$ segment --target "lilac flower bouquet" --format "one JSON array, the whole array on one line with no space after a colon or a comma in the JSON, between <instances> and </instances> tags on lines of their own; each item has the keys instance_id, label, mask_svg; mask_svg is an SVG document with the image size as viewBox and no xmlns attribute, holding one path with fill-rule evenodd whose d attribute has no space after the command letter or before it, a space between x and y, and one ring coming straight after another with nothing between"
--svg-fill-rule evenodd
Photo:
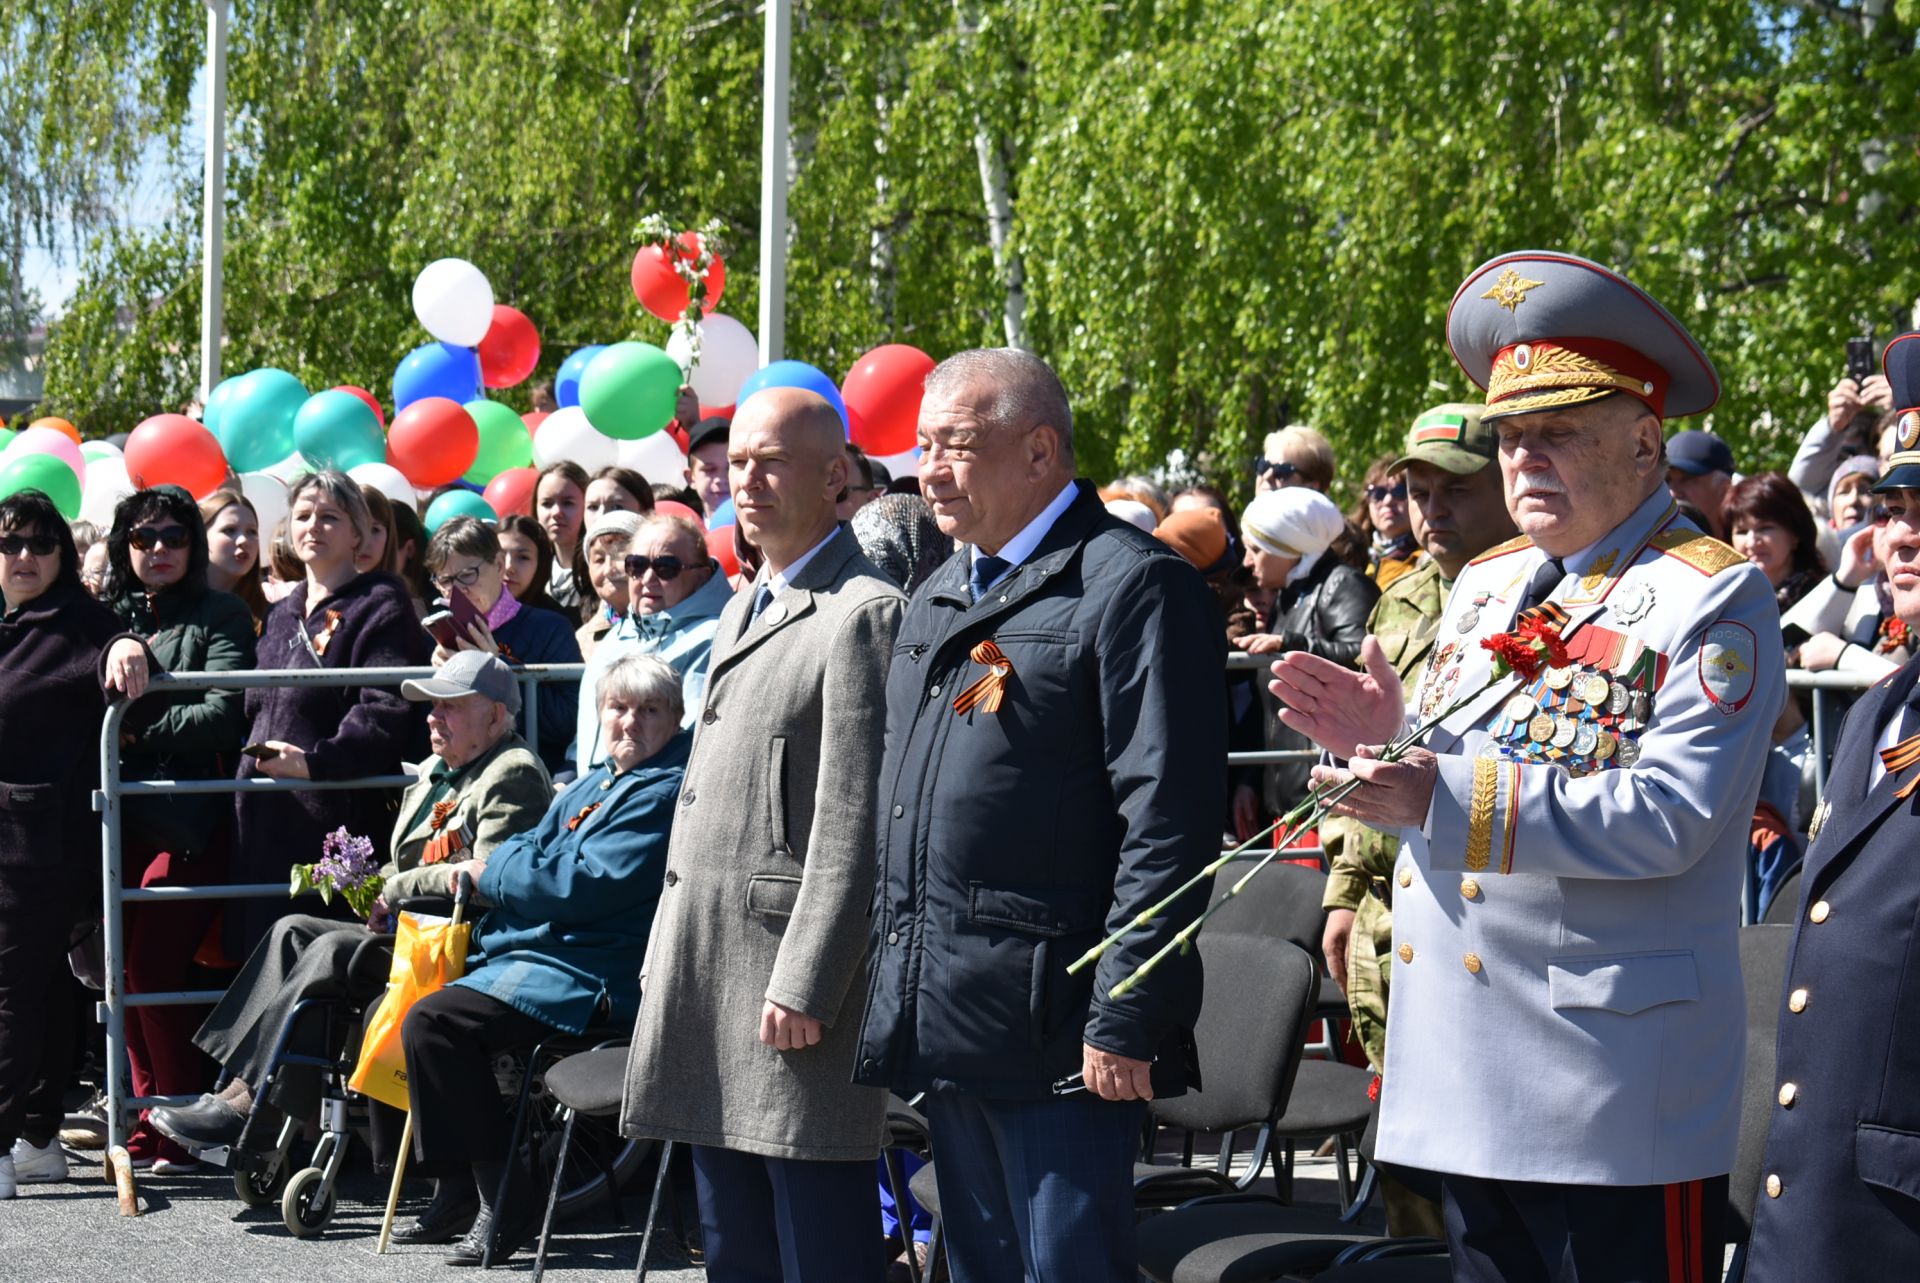
<instances>
[{"instance_id":1,"label":"lilac flower bouquet","mask_svg":"<svg viewBox=\"0 0 1920 1283\"><path fill-rule=\"evenodd\" d=\"M364 918L369 916L372 904L381 894L384 884L370 839L351 835L342 827L325 836L321 860L313 863L292 866L289 896L296 896L308 890L318 891L323 903L330 904L334 893L339 892L355 912Z\"/></svg>"}]
</instances>

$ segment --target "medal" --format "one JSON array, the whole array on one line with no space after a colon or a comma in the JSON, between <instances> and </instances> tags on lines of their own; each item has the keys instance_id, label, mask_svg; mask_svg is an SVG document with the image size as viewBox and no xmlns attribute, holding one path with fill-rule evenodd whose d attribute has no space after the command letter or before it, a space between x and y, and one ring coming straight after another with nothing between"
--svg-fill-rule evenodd
<instances>
[{"instance_id":1,"label":"medal","mask_svg":"<svg viewBox=\"0 0 1920 1283\"><path fill-rule=\"evenodd\" d=\"M1606 678L1593 672L1582 677L1580 687L1581 698L1589 705L1597 708L1603 706L1610 697L1610 687Z\"/></svg>"},{"instance_id":2,"label":"medal","mask_svg":"<svg viewBox=\"0 0 1920 1283\"><path fill-rule=\"evenodd\" d=\"M1619 742L1611 730L1600 729L1596 734L1596 741L1593 751L1593 755L1596 761L1604 762L1614 757Z\"/></svg>"},{"instance_id":3,"label":"medal","mask_svg":"<svg viewBox=\"0 0 1920 1283\"><path fill-rule=\"evenodd\" d=\"M1596 727L1590 723L1582 722L1576 729L1572 745L1574 752L1583 757L1592 756L1597 746L1598 732Z\"/></svg>"},{"instance_id":4,"label":"medal","mask_svg":"<svg viewBox=\"0 0 1920 1283\"><path fill-rule=\"evenodd\" d=\"M1564 716L1554 718L1554 726L1551 743L1554 748L1566 749L1573 744L1577 735L1577 726L1573 719Z\"/></svg>"},{"instance_id":5,"label":"medal","mask_svg":"<svg viewBox=\"0 0 1920 1283\"><path fill-rule=\"evenodd\" d=\"M1644 725L1650 711L1650 699L1644 691L1633 691L1630 700L1631 716L1633 720Z\"/></svg>"},{"instance_id":6,"label":"medal","mask_svg":"<svg viewBox=\"0 0 1920 1283\"><path fill-rule=\"evenodd\" d=\"M1526 694L1516 694L1507 701L1503 711L1506 718L1509 722L1517 724L1527 722L1539 710L1536 701Z\"/></svg>"},{"instance_id":7,"label":"medal","mask_svg":"<svg viewBox=\"0 0 1920 1283\"><path fill-rule=\"evenodd\" d=\"M1654 603L1654 593L1650 586L1638 583L1622 586L1611 604L1612 612L1621 622L1631 625L1646 617Z\"/></svg>"},{"instance_id":8,"label":"medal","mask_svg":"<svg viewBox=\"0 0 1920 1283\"><path fill-rule=\"evenodd\" d=\"M1615 756L1623 767L1631 768L1639 760L1640 750L1637 743L1629 739L1623 738L1618 740Z\"/></svg>"},{"instance_id":9,"label":"medal","mask_svg":"<svg viewBox=\"0 0 1920 1283\"><path fill-rule=\"evenodd\" d=\"M1573 674L1571 667L1547 667L1545 675L1545 681L1547 686L1556 691L1565 691L1572 684Z\"/></svg>"},{"instance_id":10,"label":"medal","mask_svg":"<svg viewBox=\"0 0 1920 1283\"><path fill-rule=\"evenodd\" d=\"M1626 687L1617 680L1610 683L1606 705L1606 711L1616 717L1626 712L1630 704L1630 696Z\"/></svg>"},{"instance_id":11,"label":"medal","mask_svg":"<svg viewBox=\"0 0 1920 1283\"><path fill-rule=\"evenodd\" d=\"M1551 741L1555 733L1555 719L1551 714L1541 713L1531 719L1527 727L1527 732L1531 741L1544 745Z\"/></svg>"},{"instance_id":12,"label":"medal","mask_svg":"<svg viewBox=\"0 0 1920 1283\"><path fill-rule=\"evenodd\" d=\"M1457 632L1463 635L1470 633L1479 625L1479 609L1491 598L1491 593L1483 592L1476 595L1468 606L1466 606L1456 618L1455 625Z\"/></svg>"}]
</instances>

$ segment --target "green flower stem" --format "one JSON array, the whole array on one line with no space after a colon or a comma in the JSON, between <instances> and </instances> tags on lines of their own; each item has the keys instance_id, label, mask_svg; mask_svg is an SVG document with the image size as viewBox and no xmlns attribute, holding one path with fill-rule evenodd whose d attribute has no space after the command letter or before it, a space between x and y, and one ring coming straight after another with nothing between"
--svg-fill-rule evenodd
<instances>
[{"instance_id":1,"label":"green flower stem","mask_svg":"<svg viewBox=\"0 0 1920 1283\"><path fill-rule=\"evenodd\" d=\"M1107 949L1138 927L1146 927L1190 889L1217 872L1254 843L1283 826L1287 828L1286 841L1276 840L1272 850L1242 876L1226 894L1111 990L1109 996L1116 999L1128 992L1174 949L1188 949L1195 934L1211 915L1237 894L1285 848L1299 832L1317 825L1341 799L1358 786L1358 779L1322 784L1272 826L1210 863L1176 891L1100 942L1066 969L1071 976L1099 959ZM1466 695L1383 748L1379 761L1395 762L1446 719L1511 675L1498 672L1486 686Z\"/></svg>"}]
</instances>

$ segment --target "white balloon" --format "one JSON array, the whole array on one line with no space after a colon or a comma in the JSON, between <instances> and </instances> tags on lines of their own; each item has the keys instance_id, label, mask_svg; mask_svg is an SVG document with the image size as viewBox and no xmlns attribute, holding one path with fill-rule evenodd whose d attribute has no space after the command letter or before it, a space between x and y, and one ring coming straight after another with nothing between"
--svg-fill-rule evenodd
<instances>
[{"instance_id":1,"label":"white balloon","mask_svg":"<svg viewBox=\"0 0 1920 1283\"><path fill-rule=\"evenodd\" d=\"M731 405L735 402L742 385L760 367L757 340L744 324L726 315L710 312L700 324L701 353L699 363L690 369L688 381L703 404L713 406ZM676 325L665 350L687 372L691 361L691 338L685 326Z\"/></svg>"},{"instance_id":2,"label":"white balloon","mask_svg":"<svg viewBox=\"0 0 1920 1283\"><path fill-rule=\"evenodd\" d=\"M296 450L284 459L261 471L290 485L301 476L316 469Z\"/></svg>"},{"instance_id":3,"label":"white balloon","mask_svg":"<svg viewBox=\"0 0 1920 1283\"><path fill-rule=\"evenodd\" d=\"M239 478L241 491L253 508L257 521L261 544L267 544L289 512L289 487L287 483L267 472L256 471L240 474Z\"/></svg>"},{"instance_id":4,"label":"white balloon","mask_svg":"<svg viewBox=\"0 0 1920 1283\"><path fill-rule=\"evenodd\" d=\"M437 340L464 347L476 347L492 324L494 301L493 291L485 275L471 263L457 258L443 258L428 264L417 277L412 290L413 309L422 326Z\"/></svg>"},{"instance_id":5,"label":"white balloon","mask_svg":"<svg viewBox=\"0 0 1920 1283\"><path fill-rule=\"evenodd\" d=\"M638 472L650 483L665 483L678 486L684 483L687 460L672 435L664 430L636 440L625 440L617 443L617 463Z\"/></svg>"},{"instance_id":6,"label":"white balloon","mask_svg":"<svg viewBox=\"0 0 1920 1283\"><path fill-rule=\"evenodd\" d=\"M618 459L618 444L594 428L578 405L564 407L551 413L541 424L534 438L534 457L536 466L543 468L563 460L571 460L590 473L602 467L615 464Z\"/></svg>"},{"instance_id":7,"label":"white balloon","mask_svg":"<svg viewBox=\"0 0 1920 1283\"><path fill-rule=\"evenodd\" d=\"M96 459L89 468L83 492L80 514L81 519L91 522L103 532L111 526L117 503L135 490L122 458Z\"/></svg>"},{"instance_id":8,"label":"white balloon","mask_svg":"<svg viewBox=\"0 0 1920 1283\"><path fill-rule=\"evenodd\" d=\"M347 470L351 478L380 492L393 502L413 507L416 503L416 491L412 484L399 469L389 464L380 462L367 462Z\"/></svg>"}]
</instances>

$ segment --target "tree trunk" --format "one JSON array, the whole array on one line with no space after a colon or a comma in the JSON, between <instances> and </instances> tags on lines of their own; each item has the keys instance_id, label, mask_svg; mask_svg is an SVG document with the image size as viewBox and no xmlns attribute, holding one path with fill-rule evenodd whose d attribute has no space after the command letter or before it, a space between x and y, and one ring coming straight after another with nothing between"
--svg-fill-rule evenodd
<instances>
[{"instance_id":1,"label":"tree trunk","mask_svg":"<svg viewBox=\"0 0 1920 1283\"><path fill-rule=\"evenodd\" d=\"M983 112L976 105L974 143L981 176L982 190L996 272L1004 292L1002 319L1007 346L1022 349L1028 348L1025 321L1026 306L1024 264L1011 239L1015 200L1003 143ZM978 30L980 14L977 0L955 0L962 42L971 43Z\"/></svg>"}]
</instances>

